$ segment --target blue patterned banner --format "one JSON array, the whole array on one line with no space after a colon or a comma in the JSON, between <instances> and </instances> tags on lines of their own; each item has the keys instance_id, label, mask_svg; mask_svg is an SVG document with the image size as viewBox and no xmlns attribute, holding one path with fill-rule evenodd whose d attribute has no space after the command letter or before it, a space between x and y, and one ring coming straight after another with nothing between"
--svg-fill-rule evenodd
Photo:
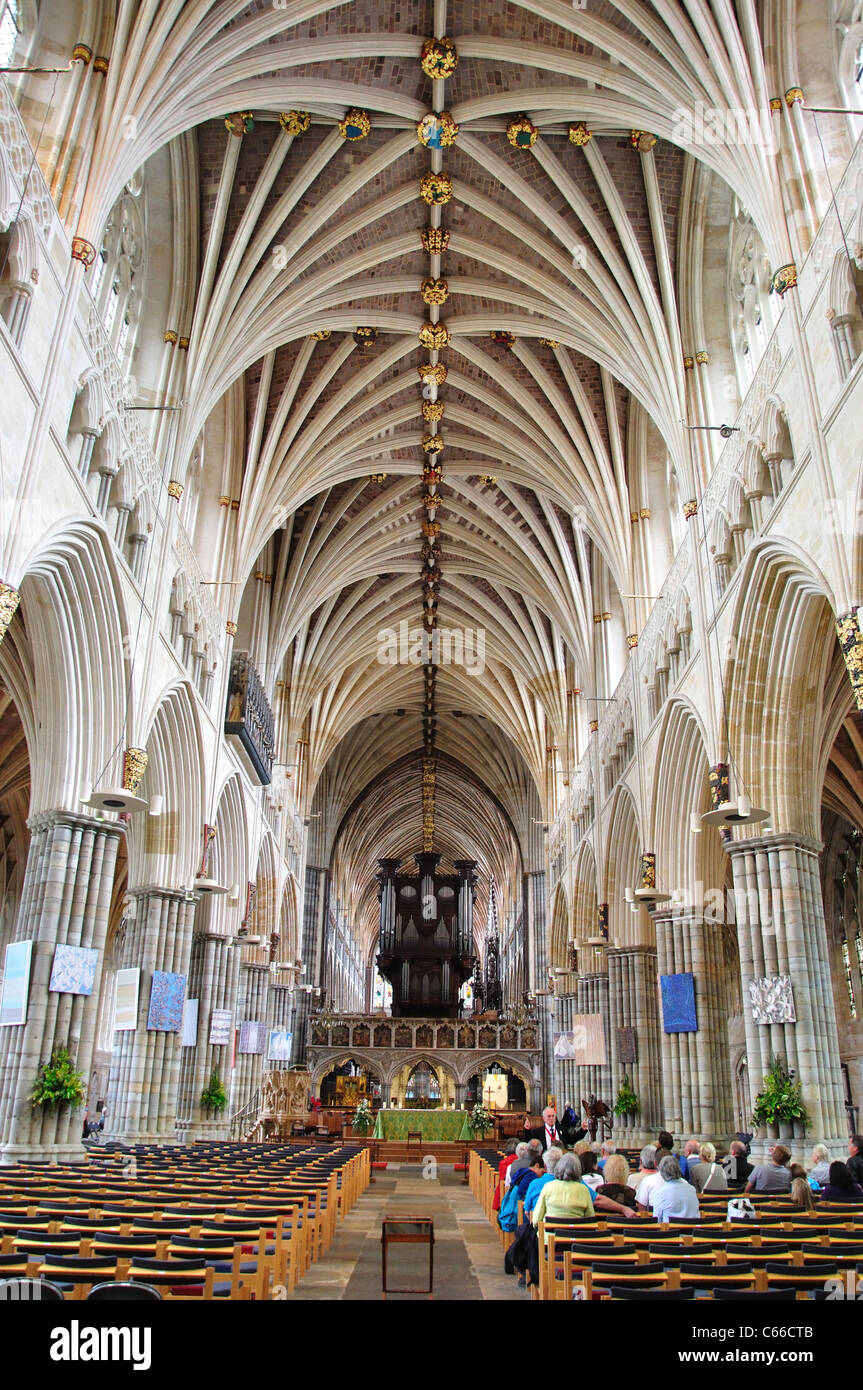
<instances>
[{"instance_id":1,"label":"blue patterned banner","mask_svg":"<svg viewBox=\"0 0 863 1390\"><path fill-rule=\"evenodd\" d=\"M660 976L660 983L663 1013L663 1025L665 1033L696 1032L697 1028L694 982L694 976L690 972L670 975Z\"/></svg>"}]
</instances>

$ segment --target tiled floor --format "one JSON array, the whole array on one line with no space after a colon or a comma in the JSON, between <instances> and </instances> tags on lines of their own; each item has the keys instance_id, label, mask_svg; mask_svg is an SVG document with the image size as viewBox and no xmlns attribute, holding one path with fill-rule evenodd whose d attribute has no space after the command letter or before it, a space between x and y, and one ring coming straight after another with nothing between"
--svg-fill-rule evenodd
<instances>
[{"instance_id":1,"label":"tiled floor","mask_svg":"<svg viewBox=\"0 0 863 1390\"><path fill-rule=\"evenodd\" d=\"M434 1300L528 1300L529 1296L503 1269L503 1248L497 1235L459 1173L450 1166L425 1164L392 1164L384 1171L374 1172L375 1180L339 1227L327 1255L304 1276L293 1295L294 1299L381 1300L381 1220L386 1215L408 1214L434 1218ZM389 1248L389 1284L420 1285L427 1281L428 1247L417 1244ZM388 1300L427 1300L427 1295L388 1294Z\"/></svg>"}]
</instances>

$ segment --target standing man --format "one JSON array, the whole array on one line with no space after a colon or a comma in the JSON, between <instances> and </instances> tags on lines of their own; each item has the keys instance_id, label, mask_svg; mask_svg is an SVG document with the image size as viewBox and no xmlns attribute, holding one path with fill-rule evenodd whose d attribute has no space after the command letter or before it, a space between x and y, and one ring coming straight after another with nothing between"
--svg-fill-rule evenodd
<instances>
[{"instance_id":1,"label":"standing man","mask_svg":"<svg viewBox=\"0 0 863 1390\"><path fill-rule=\"evenodd\" d=\"M550 1146L563 1147L563 1141L558 1124L555 1108L548 1105L542 1112L543 1125L530 1129L528 1116L525 1120L525 1129L526 1137L537 1140L541 1143L543 1154ZM583 1129L578 1129L570 1139L573 1144L584 1138L587 1131Z\"/></svg>"}]
</instances>

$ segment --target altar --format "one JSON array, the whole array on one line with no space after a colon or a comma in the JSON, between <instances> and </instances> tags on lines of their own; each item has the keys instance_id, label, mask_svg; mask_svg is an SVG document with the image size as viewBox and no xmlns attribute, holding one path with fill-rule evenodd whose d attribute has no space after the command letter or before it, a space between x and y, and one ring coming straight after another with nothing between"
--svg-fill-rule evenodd
<instances>
[{"instance_id":1,"label":"altar","mask_svg":"<svg viewBox=\"0 0 863 1390\"><path fill-rule=\"evenodd\" d=\"M394 1140L405 1140L409 1132L421 1132L424 1141L454 1142L471 1141L475 1137L468 1124L468 1112L463 1110L382 1109L378 1113L373 1135L375 1139Z\"/></svg>"}]
</instances>

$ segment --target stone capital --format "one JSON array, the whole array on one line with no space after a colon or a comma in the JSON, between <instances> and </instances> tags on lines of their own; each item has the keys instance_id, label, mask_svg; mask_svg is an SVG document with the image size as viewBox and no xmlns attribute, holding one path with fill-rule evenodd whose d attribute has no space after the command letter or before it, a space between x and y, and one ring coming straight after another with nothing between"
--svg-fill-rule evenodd
<instances>
[{"instance_id":1,"label":"stone capital","mask_svg":"<svg viewBox=\"0 0 863 1390\"><path fill-rule=\"evenodd\" d=\"M725 846L727 852L731 857L748 853L766 852L787 849L800 850L817 857L823 849L823 842L798 832L784 831L727 842Z\"/></svg>"}]
</instances>

